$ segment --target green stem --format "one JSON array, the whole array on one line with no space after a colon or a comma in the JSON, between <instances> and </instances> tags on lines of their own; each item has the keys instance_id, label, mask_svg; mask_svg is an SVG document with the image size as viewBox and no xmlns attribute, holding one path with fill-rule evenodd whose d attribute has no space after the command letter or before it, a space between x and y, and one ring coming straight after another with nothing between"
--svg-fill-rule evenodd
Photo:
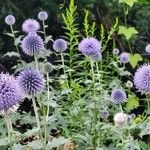
<instances>
[{"instance_id":1,"label":"green stem","mask_svg":"<svg viewBox=\"0 0 150 150\"><path fill-rule=\"evenodd\" d=\"M67 75L65 69L64 56L62 52L61 53L61 60L62 62L63 70L65 77L66 82L68 87L69 87L68 80L67 79Z\"/></svg>"},{"instance_id":2,"label":"green stem","mask_svg":"<svg viewBox=\"0 0 150 150\"><path fill-rule=\"evenodd\" d=\"M36 119L37 127L39 131L41 128L40 121L38 113L38 109L36 105L36 102L34 97L32 97L32 101L35 115Z\"/></svg>"},{"instance_id":3,"label":"green stem","mask_svg":"<svg viewBox=\"0 0 150 150\"><path fill-rule=\"evenodd\" d=\"M12 124L10 118L10 117L6 112L4 116L5 118L8 132L8 141L10 149L11 150L12 150L13 143L12 140L12 131L13 133Z\"/></svg>"},{"instance_id":4,"label":"green stem","mask_svg":"<svg viewBox=\"0 0 150 150\"><path fill-rule=\"evenodd\" d=\"M123 113L123 110L121 104L119 104L120 111Z\"/></svg>"},{"instance_id":5,"label":"green stem","mask_svg":"<svg viewBox=\"0 0 150 150\"><path fill-rule=\"evenodd\" d=\"M46 49L46 45L45 41L46 43L46 32L45 25L45 21L42 21L43 28L44 38L44 42L45 40L44 44L45 42L45 47Z\"/></svg>"},{"instance_id":6,"label":"green stem","mask_svg":"<svg viewBox=\"0 0 150 150\"><path fill-rule=\"evenodd\" d=\"M15 44L16 38L12 25L11 24L10 29L13 35L14 40L14 44L16 48L17 53L20 54L19 52L19 48L18 45ZM19 56L20 61L21 63L21 56Z\"/></svg>"},{"instance_id":7,"label":"green stem","mask_svg":"<svg viewBox=\"0 0 150 150\"><path fill-rule=\"evenodd\" d=\"M94 111L93 115L94 113L93 120L94 125L93 123L94 132L94 136L92 142L94 146L94 149L96 149L96 140L97 132L95 128L96 126L97 118L96 105L96 96L95 83L95 78L94 69L94 65L93 61L90 61L91 63L92 79L93 79L93 93L94 107Z\"/></svg>"},{"instance_id":8,"label":"green stem","mask_svg":"<svg viewBox=\"0 0 150 150\"><path fill-rule=\"evenodd\" d=\"M47 111L48 112L44 113L45 119L45 131L44 144L45 150L47 149L46 144L47 139L48 135L47 130L47 126L49 114L49 104L47 107ZM46 75L47 81L47 94L48 102L50 98L49 91L49 74L47 71ZM45 111L44 110L44 112L45 112Z\"/></svg>"},{"instance_id":9,"label":"green stem","mask_svg":"<svg viewBox=\"0 0 150 150\"><path fill-rule=\"evenodd\" d=\"M99 83L101 83L101 78L98 76L100 76L99 65L98 67L98 62L96 62L96 68L97 70Z\"/></svg>"},{"instance_id":10,"label":"green stem","mask_svg":"<svg viewBox=\"0 0 150 150\"><path fill-rule=\"evenodd\" d=\"M35 55L34 57L36 69L39 70L38 61L38 57Z\"/></svg>"}]
</instances>

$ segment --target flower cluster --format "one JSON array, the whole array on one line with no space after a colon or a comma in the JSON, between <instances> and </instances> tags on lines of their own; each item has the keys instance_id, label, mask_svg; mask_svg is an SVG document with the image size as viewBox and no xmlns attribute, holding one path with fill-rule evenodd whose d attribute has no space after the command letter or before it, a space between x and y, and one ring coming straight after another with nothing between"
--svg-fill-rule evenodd
<instances>
[{"instance_id":1,"label":"flower cluster","mask_svg":"<svg viewBox=\"0 0 150 150\"><path fill-rule=\"evenodd\" d=\"M120 62L124 64L128 63L129 61L129 53L124 52L120 54Z\"/></svg>"},{"instance_id":2,"label":"flower cluster","mask_svg":"<svg viewBox=\"0 0 150 150\"><path fill-rule=\"evenodd\" d=\"M16 79L12 76L8 74L1 73L0 76L0 111L4 113L7 112L12 111L17 108L17 107L21 101L22 99L22 91L21 91L18 83Z\"/></svg>"},{"instance_id":3,"label":"flower cluster","mask_svg":"<svg viewBox=\"0 0 150 150\"><path fill-rule=\"evenodd\" d=\"M53 49L57 52L64 52L67 48L68 47L67 42L63 39L58 39L54 41L53 45Z\"/></svg>"},{"instance_id":4,"label":"flower cluster","mask_svg":"<svg viewBox=\"0 0 150 150\"><path fill-rule=\"evenodd\" d=\"M111 98L112 102L117 103L115 104L120 104L126 101L127 97L126 98L126 93L121 89L116 89L114 90L113 90L111 94Z\"/></svg>"},{"instance_id":5,"label":"flower cluster","mask_svg":"<svg viewBox=\"0 0 150 150\"><path fill-rule=\"evenodd\" d=\"M93 38L86 38L82 40L79 44L79 51L80 51L86 56L91 58L92 59L94 60L92 61L97 61L102 59L102 56L100 51L101 49L101 45L99 41L97 39Z\"/></svg>"},{"instance_id":6,"label":"flower cluster","mask_svg":"<svg viewBox=\"0 0 150 150\"><path fill-rule=\"evenodd\" d=\"M21 46L24 53L31 56L38 54L44 50L44 44L43 40L38 34L34 32L30 32L22 41Z\"/></svg>"},{"instance_id":7,"label":"flower cluster","mask_svg":"<svg viewBox=\"0 0 150 150\"><path fill-rule=\"evenodd\" d=\"M5 17L5 22L6 24L11 26L15 24L16 20L14 16L13 15L9 15Z\"/></svg>"},{"instance_id":8,"label":"flower cluster","mask_svg":"<svg viewBox=\"0 0 150 150\"><path fill-rule=\"evenodd\" d=\"M33 19L27 19L27 21L26 19L22 25L22 30L27 33L32 32L36 32L40 29L40 25L39 22Z\"/></svg>"},{"instance_id":9,"label":"flower cluster","mask_svg":"<svg viewBox=\"0 0 150 150\"><path fill-rule=\"evenodd\" d=\"M32 96L41 91L44 89L44 78L43 74L42 74L38 71L34 69L29 68L27 69L23 69L25 70L21 71L18 77L18 82L23 92L27 95Z\"/></svg>"},{"instance_id":10,"label":"flower cluster","mask_svg":"<svg viewBox=\"0 0 150 150\"><path fill-rule=\"evenodd\" d=\"M44 21L48 19L48 16L47 12L43 11L40 11L38 14L38 19L42 21Z\"/></svg>"},{"instance_id":11,"label":"flower cluster","mask_svg":"<svg viewBox=\"0 0 150 150\"><path fill-rule=\"evenodd\" d=\"M138 68L136 72L135 73L134 78L134 82L135 86L139 91L143 93L148 94L150 93L150 65L148 64L146 64Z\"/></svg>"},{"instance_id":12,"label":"flower cluster","mask_svg":"<svg viewBox=\"0 0 150 150\"><path fill-rule=\"evenodd\" d=\"M120 127L121 127L127 124L127 115L124 113L120 112L120 113L115 114L114 119L115 125L119 126Z\"/></svg>"}]
</instances>

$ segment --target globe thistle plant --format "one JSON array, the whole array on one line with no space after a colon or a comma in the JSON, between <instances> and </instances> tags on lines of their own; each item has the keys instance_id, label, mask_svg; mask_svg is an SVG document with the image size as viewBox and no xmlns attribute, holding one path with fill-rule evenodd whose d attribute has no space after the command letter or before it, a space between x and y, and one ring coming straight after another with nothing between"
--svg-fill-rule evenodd
<instances>
[{"instance_id":1,"label":"globe thistle plant","mask_svg":"<svg viewBox=\"0 0 150 150\"><path fill-rule=\"evenodd\" d=\"M67 47L68 47L67 42L63 39L58 39L54 41L53 45L53 49L57 52L62 52L66 51Z\"/></svg>"},{"instance_id":2,"label":"globe thistle plant","mask_svg":"<svg viewBox=\"0 0 150 150\"><path fill-rule=\"evenodd\" d=\"M5 22L6 24L11 26L15 24L16 20L14 16L13 15L9 15L5 17Z\"/></svg>"},{"instance_id":3,"label":"globe thistle plant","mask_svg":"<svg viewBox=\"0 0 150 150\"><path fill-rule=\"evenodd\" d=\"M44 44L43 40L38 34L34 32L30 32L22 41L21 45L23 52L27 55L32 56L38 54L44 50Z\"/></svg>"},{"instance_id":4,"label":"globe thistle plant","mask_svg":"<svg viewBox=\"0 0 150 150\"><path fill-rule=\"evenodd\" d=\"M149 64L145 64L145 65L139 67L135 73L134 78L134 84L136 88L137 90L138 88L138 91L143 93L146 94L150 94L150 66Z\"/></svg>"},{"instance_id":5,"label":"globe thistle plant","mask_svg":"<svg viewBox=\"0 0 150 150\"><path fill-rule=\"evenodd\" d=\"M22 30L27 33L32 32L36 32L40 29L40 25L39 22L33 19L28 19L25 21L24 22L22 25Z\"/></svg>"},{"instance_id":6,"label":"globe thistle plant","mask_svg":"<svg viewBox=\"0 0 150 150\"><path fill-rule=\"evenodd\" d=\"M126 92L125 94L124 90L120 89L116 89L114 90L113 90L111 94L111 98L112 102L117 103L115 104L120 104L125 102L127 98L126 96Z\"/></svg>"},{"instance_id":7,"label":"globe thistle plant","mask_svg":"<svg viewBox=\"0 0 150 150\"><path fill-rule=\"evenodd\" d=\"M23 69L25 70L21 71L18 77L18 82L22 90L25 94L29 96L33 96L39 92L41 92L44 88L45 84L44 83L44 78L43 74L36 70L32 68L27 68L29 69Z\"/></svg>"},{"instance_id":8,"label":"globe thistle plant","mask_svg":"<svg viewBox=\"0 0 150 150\"><path fill-rule=\"evenodd\" d=\"M120 54L120 62L124 64L128 63L129 61L129 53L124 52Z\"/></svg>"},{"instance_id":9,"label":"globe thistle plant","mask_svg":"<svg viewBox=\"0 0 150 150\"><path fill-rule=\"evenodd\" d=\"M150 44L149 44L145 47L145 51L149 54L150 54Z\"/></svg>"},{"instance_id":10,"label":"globe thistle plant","mask_svg":"<svg viewBox=\"0 0 150 150\"><path fill-rule=\"evenodd\" d=\"M42 21L44 21L48 19L48 13L44 11L40 11L38 14L38 19Z\"/></svg>"},{"instance_id":11,"label":"globe thistle plant","mask_svg":"<svg viewBox=\"0 0 150 150\"><path fill-rule=\"evenodd\" d=\"M79 51L81 51L85 56L89 57L89 56L93 57L100 53L101 48L101 44L100 43L97 39L93 38L86 38L82 40L79 44Z\"/></svg>"},{"instance_id":12,"label":"globe thistle plant","mask_svg":"<svg viewBox=\"0 0 150 150\"><path fill-rule=\"evenodd\" d=\"M114 119L115 125L120 126L118 127L122 127L127 124L127 115L124 113L120 112L120 113L115 114Z\"/></svg>"},{"instance_id":13,"label":"globe thistle plant","mask_svg":"<svg viewBox=\"0 0 150 150\"><path fill-rule=\"evenodd\" d=\"M22 99L22 91L21 91L18 83L16 79L12 76L8 74L1 73L0 76L0 109L1 113L9 113L7 112L15 111Z\"/></svg>"}]
</instances>

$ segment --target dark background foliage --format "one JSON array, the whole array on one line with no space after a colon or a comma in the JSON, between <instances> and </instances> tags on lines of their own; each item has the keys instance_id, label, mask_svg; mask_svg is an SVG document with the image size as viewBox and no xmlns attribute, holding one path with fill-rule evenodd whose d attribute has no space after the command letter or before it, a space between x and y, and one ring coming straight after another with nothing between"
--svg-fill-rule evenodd
<instances>
[{"instance_id":1,"label":"dark background foliage","mask_svg":"<svg viewBox=\"0 0 150 150\"><path fill-rule=\"evenodd\" d=\"M62 20L61 13L65 11L69 4L69 0L13 0L0 0L0 27L1 25L0 32L0 56L8 51L12 51L14 48L12 39L4 34L9 31L9 26L5 25L4 18L9 14L13 14L17 19L15 27L16 30L20 30L20 28L24 20L28 18L33 18L37 19L37 13L41 10L45 10L48 12L49 16L47 23L49 26L47 30L47 33L53 36L54 39L64 34L64 30L62 28ZM75 0L75 2L78 7L78 20L80 25L82 26L83 20L85 13L84 13L87 8L90 12L90 22L95 21L97 26L99 27L101 23L102 23L107 31L109 31L116 17L118 17L120 21L119 24L123 24L124 20L124 15L122 5L119 4L117 0ZM134 26L138 30L139 34L135 41L132 42L133 50L141 52L146 44L150 41L150 25L149 27L150 21L150 3L146 0L141 0L141 3L135 4L133 8L129 10L129 14L127 20L128 25ZM122 44L124 50L128 51L125 40L120 37L115 36L115 40ZM1 58L1 64L5 66L10 71L10 59L8 63L7 58ZM120 47L119 43L117 47Z\"/></svg>"}]
</instances>

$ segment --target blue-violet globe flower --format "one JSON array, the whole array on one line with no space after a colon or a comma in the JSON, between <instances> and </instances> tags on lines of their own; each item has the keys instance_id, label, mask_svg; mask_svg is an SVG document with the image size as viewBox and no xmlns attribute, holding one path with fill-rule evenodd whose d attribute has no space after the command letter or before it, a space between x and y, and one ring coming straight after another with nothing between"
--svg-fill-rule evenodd
<instances>
[{"instance_id":1,"label":"blue-violet globe flower","mask_svg":"<svg viewBox=\"0 0 150 150\"><path fill-rule=\"evenodd\" d=\"M27 68L29 69L25 69L21 71L18 77L18 81L21 88L24 93L25 94L29 96L32 96L43 90L45 86L45 82L43 74L37 70L32 68Z\"/></svg>"},{"instance_id":2,"label":"blue-violet globe flower","mask_svg":"<svg viewBox=\"0 0 150 150\"><path fill-rule=\"evenodd\" d=\"M21 101L23 97L21 96L23 95L18 83L14 76L7 74L1 73L0 76L0 109L1 113L7 113L13 111L15 111L17 107L18 109L19 104Z\"/></svg>"},{"instance_id":3,"label":"blue-violet globe flower","mask_svg":"<svg viewBox=\"0 0 150 150\"><path fill-rule=\"evenodd\" d=\"M117 103L115 104L119 104L125 102L127 98L126 96L126 92L125 94L124 90L120 89L114 89L111 94L111 98L112 102Z\"/></svg>"},{"instance_id":4,"label":"blue-violet globe flower","mask_svg":"<svg viewBox=\"0 0 150 150\"><path fill-rule=\"evenodd\" d=\"M24 22L22 25L22 30L27 33L32 32L36 32L40 29L40 25L39 22L33 19L28 19L25 21Z\"/></svg>"},{"instance_id":5,"label":"blue-violet globe flower","mask_svg":"<svg viewBox=\"0 0 150 150\"><path fill-rule=\"evenodd\" d=\"M38 19L42 21L44 21L48 19L48 13L44 11L40 11L38 14Z\"/></svg>"},{"instance_id":6,"label":"blue-violet globe flower","mask_svg":"<svg viewBox=\"0 0 150 150\"><path fill-rule=\"evenodd\" d=\"M138 88L138 91L143 93L146 94L150 94L150 66L149 64L145 64L145 65L139 67L135 73L134 78L134 84L136 88L137 90Z\"/></svg>"},{"instance_id":7,"label":"blue-violet globe flower","mask_svg":"<svg viewBox=\"0 0 150 150\"><path fill-rule=\"evenodd\" d=\"M21 45L23 52L27 55L28 55L32 56L40 53L43 52L44 48L44 44L43 40L38 34L34 32L30 32L22 41Z\"/></svg>"},{"instance_id":8,"label":"blue-violet globe flower","mask_svg":"<svg viewBox=\"0 0 150 150\"><path fill-rule=\"evenodd\" d=\"M125 52L122 52L120 55L120 62L124 64L128 63L129 61L129 53Z\"/></svg>"},{"instance_id":9,"label":"blue-violet globe flower","mask_svg":"<svg viewBox=\"0 0 150 150\"><path fill-rule=\"evenodd\" d=\"M94 56L99 53L101 49L101 45L99 41L97 39L93 38L86 38L82 40L79 44L79 51L81 51L85 56L89 57L90 56Z\"/></svg>"},{"instance_id":10,"label":"blue-violet globe flower","mask_svg":"<svg viewBox=\"0 0 150 150\"><path fill-rule=\"evenodd\" d=\"M9 15L5 17L5 22L6 24L11 26L15 24L16 20L14 16L13 15Z\"/></svg>"},{"instance_id":11,"label":"blue-violet globe flower","mask_svg":"<svg viewBox=\"0 0 150 150\"><path fill-rule=\"evenodd\" d=\"M68 45L66 41L63 39L58 39L54 41L53 45L53 49L57 52L63 52L67 49Z\"/></svg>"}]
</instances>

